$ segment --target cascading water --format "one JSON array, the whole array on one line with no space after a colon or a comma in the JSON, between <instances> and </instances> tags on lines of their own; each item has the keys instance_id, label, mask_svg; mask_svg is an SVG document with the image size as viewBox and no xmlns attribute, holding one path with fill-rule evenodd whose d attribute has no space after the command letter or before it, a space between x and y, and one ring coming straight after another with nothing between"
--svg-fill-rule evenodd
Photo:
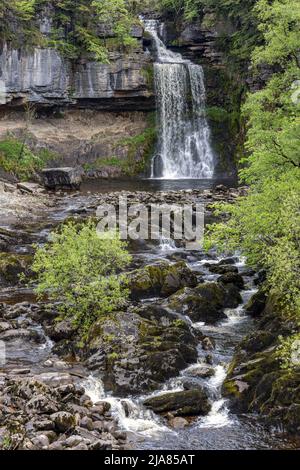
<instances>
[{"instance_id":1,"label":"cascading water","mask_svg":"<svg viewBox=\"0 0 300 470\"><path fill-rule=\"evenodd\" d=\"M154 66L155 85L158 109L159 129L158 153L153 159L151 176L167 179L179 179L184 178L203 179L212 178L214 170L214 157L210 142L210 132L205 113L205 105L206 97L203 70L201 66L183 59L181 55L167 49L165 45L159 36L162 35L162 26L157 20L144 20L145 28L152 36L156 47L157 61Z\"/></svg>"}]
</instances>

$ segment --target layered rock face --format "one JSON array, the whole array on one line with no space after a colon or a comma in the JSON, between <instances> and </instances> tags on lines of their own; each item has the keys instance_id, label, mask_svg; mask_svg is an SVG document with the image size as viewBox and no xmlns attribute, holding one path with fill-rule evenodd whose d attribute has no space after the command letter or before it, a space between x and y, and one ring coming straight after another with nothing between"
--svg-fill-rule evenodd
<instances>
[{"instance_id":1,"label":"layered rock face","mask_svg":"<svg viewBox=\"0 0 300 470\"><path fill-rule=\"evenodd\" d=\"M137 109L148 110L153 108L154 104L153 92L149 84L145 70L151 65L151 58L143 49L143 27L136 27L132 33L137 40L137 46L130 53L110 52L110 64L104 64L86 59L81 59L76 62L68 60L55 49L37 47L31 50L25 48L15 49L4 42L0 48L0 105L18 106L26 102L32 102L39 106L68 105L85 105L87 101L94 106L100 109Z\"/></svg>"},{"instance_id":2,"label":"layered rock face","mask_svg":"<svg viewBox=\"0 0 300 470\"><path fill-rule=\"evenodd\" d=\"M34 152L42 148L49 151L47 166L63 167L68 166L83 166L88 177L118 177L127 174L132 175L147 171L147 160L154 144L155 136L143 135L152 125L147 115L156 108L152 76L152 57L144 48L144 28L138 24L132 28L131 34L137 43L129 51L121 48L112 48L109 53L109 63L103 63L93 60L91 55L86 53L79 58L71 60L54 48L46 47L27 47L21 44L18 49L10 43L0 43L0 139L4 139L9 135L17 139L25 139L27 144ZM46 40L51 38L54 10L45 10L38 20L41 34ZM99 25L98 38L113 38L114 33ZM34 106L35 116L29 119L26 112L22 111L28 103Z\"/></svg>"}]
</instances>

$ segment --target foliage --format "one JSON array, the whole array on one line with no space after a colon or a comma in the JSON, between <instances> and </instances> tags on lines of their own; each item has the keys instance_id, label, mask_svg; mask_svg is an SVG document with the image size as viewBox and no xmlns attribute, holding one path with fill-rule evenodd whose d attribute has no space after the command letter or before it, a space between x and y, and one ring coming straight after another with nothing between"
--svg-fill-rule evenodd
<instances>
[{"instance_id":1,"label":"foliage","mask_svg":"<svg viewBox=\"0 0 300 470\"><path fill-rule=\"evenodd\" d=\"M295 334L286 338L279 337L280 345L277 350L277 357L281 364L281 368L290 371L294 369L299 369L300 365L300 333Z\"/></svg>"},{"instance_id":2,"label":"foliage","mask_svg":"<svg viewBox=\"0 0 300 470\"><path fill-rule=\"evenodd\" d=\"M281 301L282 313L291 314L299 318L300 310L300 169L299 143L300 115L299 103L292 99L292 86L299 74L299 66L296 52L299 48L299 3L295 1L277 0L270 1L260 0L256 3L255 12L259 20L258 28L263 32L264 44L256 48L252 55L254 68L262 64L274 67L273 75L261 90L249 94L243 109L243 113L248 125L246 148L249 156L243 161L245 166L240 175L243 181L250 185L250 190L248 195L239 199L235 205L220 205L216 211L224 217L221 222L210 227L207 245L217 244L220 249L232 250L239 248L247 255L249 263L255 266L261 266L267 269L267 288L276 292Z\"/></svg>"},{"instance_id":3,"label":"foliage","mask_svg":"<svg viewBox=\"0 0 300 470\"><path fill-rule=\"evenodd\" d=\"M227 120L228 118L228 114L229 114L227 110L221 107L216 106L212 106L206 109L206 111L207 117L212 120L216 122L223 122Z\"/></svg>"},{"instance_id":4,"label":"foliage","mask_svg":"<svg viewBox=\"0 0 300 470\"><path fill-rule=\"evenodd\" d=\"M70 319L78 329L84 340L91 325L100 317L111 313L123 305L127 295L125 277L119 273L129 264L131 258L125 249L125 245L117 236L113 237L109 234L100 237L97 233L95 224L90 221L85 224L77 224L70 222L64 225L61 230L52 234L51 241L44 246L37 248L32 268L33 272L37 274L38 284L35 290L39 296L47 295L51 301L59 301L59 311L62 318Z\"/></svg>"},{"instance_id":5,"label":"foliage","mask_svg":"<svg viewBox=\"0 0 300 470\"><path fill-rule=\"evenodd\" d=\"M23 180L30 178L34 173L42 168L47 160L54 156L43 149L37 153L33 153L26 144L12 137L8 137L0 142L0 165L6 172L10 173Z\"/></svg>"},{"instance_id":6,"label":"foliage","mask_svg":"<svg viewBox=\"0 0 300 470\"><path fill-rule=\"evenodd\" d=\"M233 251L242 248L243 252L247 257L249 264L255 267L263 267L268 269L268 288L276 291L280 296L280 302L284 311L292 313L300 310L300 258L299 254L300 244L300 178L296 170L291 170L276 179L266 178L259 188L253 187L247 196L242 198L234 205L226 204L218 205L217 215L226 214L231 217L210 227L210 234L206 242L207 248L217 245L221 251Z\"/></svg>"},{"instance_id":7,"label":"foliage","mask_svg":"<svg viewBox=\"0 0 300 470\"><path fill-rule=\"evenodd\" d=\"M131 34L131 28L137 20L131 12L130 7L125 0L75 0L25 0L5 0L0 7L0 19L3 18L3 22L0 26L0 37L9 41L16 41L14 28L17 24L19 42L46 47L49 46L58 49L70 59L77 59L83 54L89 53L95 60L105 63L109 62L109 36L114 35L118 47L126 49L136 46L136 41ZM40 32L38 17L43 14L43 8L53 6L51 17L52 27L50 35L43 36Z\"/></svg>"}]
</instances>

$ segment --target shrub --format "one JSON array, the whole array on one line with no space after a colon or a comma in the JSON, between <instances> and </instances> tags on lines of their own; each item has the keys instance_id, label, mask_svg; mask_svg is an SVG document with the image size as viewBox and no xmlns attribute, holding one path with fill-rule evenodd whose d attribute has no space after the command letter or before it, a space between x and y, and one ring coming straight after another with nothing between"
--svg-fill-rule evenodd
<instances>
[{"instance_id":1,"label":"shrub","mask_svg":"<svg viewBox=\"0 0 300 470\"><path fill-rule=\"evenodd\" d=\"M4 140L0 141L0 166L6 171L13 174L20 179L26 179L43 167L46 160L53 156L50 151L42 150L37 154L33 153L26 144L14 138L7 138Z\"/></svg>"},{"instance_id":2,"label":"shrub","mask_svg":"<svg viewBox=\"0 0 300 470\"><path fill-rule=\"evenodd\" d=\"M127 266L131 259L130 255L127 253L125 244L116 236L101 237L97 234L95 222L89 221L85 224L77 224L73 222L67 222L60 230L53 233L51 241L44 246L37 248L34 259L32 269L37 275L36 293L40 296L47 294L51 301L59 301L59 307L60 318L70 319L81 335L84 340L91 325L100 317L108 314L123 306L128 294L124 277L120 272Z\"/></svg>"}]
</instances>

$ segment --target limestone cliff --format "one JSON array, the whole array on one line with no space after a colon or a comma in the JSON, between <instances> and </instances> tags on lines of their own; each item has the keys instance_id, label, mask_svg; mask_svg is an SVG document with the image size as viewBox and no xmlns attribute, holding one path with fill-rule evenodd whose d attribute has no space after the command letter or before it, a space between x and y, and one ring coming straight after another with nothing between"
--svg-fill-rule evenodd
<instances>
[{"instance_id":1,"label":"limestone cliff","mask_svg":"<svg viewBox=\"0 0 300 470\"><path fill-rule=\"evenodd\" d=\"M4 42L0 47L0 105L19 106L27 102L31 102L39 106L84 106L88 104L99 109L120 110L136 109L147 110L154 108L154 99L152 85L149 81L147 72L151 64L151 57L143 50L143 27L136 27L132 33L137 40L137 45L132 51L125 53L118 51L110 52L110 64L104 64L84 58L72 62L55 49L36 47L32 50L25 47L17 49Z\"/></svg>"}]
</instances>

